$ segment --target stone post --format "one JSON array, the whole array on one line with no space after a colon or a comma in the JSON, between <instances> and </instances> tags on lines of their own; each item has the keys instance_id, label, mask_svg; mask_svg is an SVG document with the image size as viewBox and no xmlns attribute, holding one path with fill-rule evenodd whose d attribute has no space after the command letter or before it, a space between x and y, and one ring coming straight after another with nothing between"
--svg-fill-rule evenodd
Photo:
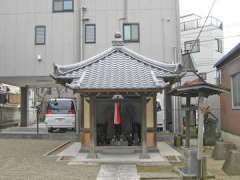
<instances>
[{"instance_id":1,"label":"stone post","mask_svg":"<svg viewBox=\"0 0 240 180\"><path fill-rule=\"evenodd\" d=\"M190 115L191 109L190 111L191 105L191 97L187 97L186 100L186 109L187 107L186 112L186 140L185 147L188 148L190 147L191 134L190 131Z\"/></svg>"},{"instance_id":2,"label":"stone post","mask_svg":"<svg viewBox=\"0 0 240 180\"><path fill-rule=\"evenodd\" d=\"M199 96L198 113L198 141L197 154L197 158L200 164L198 174L200 177L201 179L202 175L202 170L201 165L203 158L203 141L204 125L204 113L202 107L203 109L204 97L204 93L203 95L200 91Z\"/></svg>"},{"instance_id":3,"label":"stone post","mask_svg":"<svg viewBox=\"0 0 240 180\"><path fill-rule=\"evenodd\" d=\"M141 141L142 145L142 151L139 158L142 159L149 159L150 157L147 153L147 126L146 122L147 124L146 113L146 98L145 96L141 96L141 105L142 109L141 107L142 112L141 117L142 121L141 122L141 137L142 143Z\"/></svg>"},{"instance_id":4,"label":"stone post","mask_svg":"<svg viewBox=\"0 0 240 180\"><path fill-rule=\"evenodd\" d=\"M76 128L75 126L76 130L76 135L78 135L79 137L80 131L81 116L81 111L80 113L81 107L81 97L79 93L77 93L76 95L75 93L76 101L76 124L75 122Z\"/></svg>"},{"instance_id":5,"label":"stone post","mask_svg":"<svg viewBox=\"0 0 240 180\"><path fill-rule=\"evenodd\" d=\"M23 127L27 127L28 121L28 88L27 86L25 87L21 87L21 115L20 126Z\"/></svg>"}]
</instances>

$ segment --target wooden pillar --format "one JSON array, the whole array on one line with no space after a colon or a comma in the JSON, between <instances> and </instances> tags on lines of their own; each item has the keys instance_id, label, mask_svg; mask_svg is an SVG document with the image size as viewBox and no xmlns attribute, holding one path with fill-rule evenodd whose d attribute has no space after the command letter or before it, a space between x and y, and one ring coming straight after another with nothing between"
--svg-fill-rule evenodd
<instances>
[{"instance_id":1,"label":"wooden pillar","mask_svg":"<svg viewBox=\"0 0 240 180\"><path fill-rule=\"evenodd\" d=\"M97 158L96 149L96 96L91 96L90 99L90 151L88 155L88 158L91 159L95 159Z\"/></svg>"},{"instance_id":2,"label":"wooden pillar","mask_svg":"<svg viewBox=\"0 0 240 180\"><path fill-rule=\"evenodd\" d=\"M186 100L186 109L187 107L186 112L186 142L185 147L188 148L190 147L191 134L190 129L190 118L191 108L190 110L191 106L191 97L187 97Z\"/></svg>"},{"instance_id":3,"label":"wooden pillar","mask_svg":"<svg viewBox=\"0 0 240 180\"><path fill-rule=\"evenodd\" d=\"M198 175L199 175L201 179L202 176L202 168L201 164L203 159L203 141L204 125L204 113L202 107L203 109L204 98L204 94L200 93L199 92L199 96L198 113L198 140L197 155L197 159L198 159L200 164L199 167Z\"/></svg>"},{"instance_id":4,"label":"wooden pillar","mask_svg":"<svg viewBox=\"0 0 240 180\"><path fill-rule=\"evenodd\" d=\"M141 141L142 145L142 151L139 158L142 159L149 159L150 157L147 153L147 132L146 111L146 98L145 96L141 96L141 105L142 109L141 107L142 112L141 117L141 137L142 143Z\"/></svg>"}]
</instances>

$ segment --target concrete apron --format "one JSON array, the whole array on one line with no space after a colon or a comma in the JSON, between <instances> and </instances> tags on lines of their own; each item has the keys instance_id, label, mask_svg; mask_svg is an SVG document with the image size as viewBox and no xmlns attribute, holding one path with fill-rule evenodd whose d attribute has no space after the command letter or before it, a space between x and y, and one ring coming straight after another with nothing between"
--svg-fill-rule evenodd
<instances>
[{"instance_id":1,"label":"concrete apron","mask_svg":"<svg viewBox=\"0 0 240 180\"><path fill-rule=\"evenodd\" d=\"M95 159L89 159L88 157L88 153L80 153L67 164L71 165L75 165L94 164L130 164L149 165L157 165L155 166L164 165L169 165L169 163L167 159L162 156L158 153L148 153L150 157L149 159L139 159L140 153L126 154L105 154L97 153L97 158Z\"/></svg>"},{"instance_id":2,"label":"concrete apron","mask_svg":"<svg viewBox=\"0 0 240 180\"><path fill-rule=\"evenodd\" d=\"M141 152L133 152L128 149L127 148L126 152L124 151L120 148L116 151L111 150L111 153L97 153L96 156L98 158L88 158L88 153L86 152L81 152L76 155L75 153L73 158L69 163L69 165L88 164L129 164L150 165L157 165L155 166L164 165L168 165L169 163L168 157L171 156L179 157L182 155L176 151L171 147L162 141L161 143L158 143L159 152L147 152L150 157L149 159L141 159L140 156Z\"/></svg>"}]
</instances>

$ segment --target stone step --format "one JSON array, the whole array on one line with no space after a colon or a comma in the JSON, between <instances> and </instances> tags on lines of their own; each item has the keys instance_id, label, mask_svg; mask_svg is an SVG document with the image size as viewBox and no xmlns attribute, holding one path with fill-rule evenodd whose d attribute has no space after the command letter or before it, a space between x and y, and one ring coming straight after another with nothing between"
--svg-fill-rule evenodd
<instances>
[{"instance_id":1,"label":"stone step","mask_svg":"<svg viewBox=\"0 0 240 180\"><path fill-rule=\"evenodd\" d=\"M156 173L150 172L152 173L139 173L140 179L160 179L158 180L162 179L166 179L179 180L181 179L180 176L179 177L176 173L166 172Z\"/></svg>"},{"instance_id":2,"label":"stone step","mask_svg":"<svg viewBox=\"0 0 240 180\"><path fill-rule=\"evenodd\" d=\"M105 148L101 150L101 153L104 154L134 154L136 151L136 149L126 148L117 147L115 148Z\"/></svg>"},{"instance_id":3,"label":"stone step","mask_svg":"<svg viewBox=\"0 0 240 180\"><path fill-rule=\"evenodd\" d=\"M0 123L0 128L3 128L15 126L19 123L15 121L5 121Z\"/></svg>"}]
</instances>

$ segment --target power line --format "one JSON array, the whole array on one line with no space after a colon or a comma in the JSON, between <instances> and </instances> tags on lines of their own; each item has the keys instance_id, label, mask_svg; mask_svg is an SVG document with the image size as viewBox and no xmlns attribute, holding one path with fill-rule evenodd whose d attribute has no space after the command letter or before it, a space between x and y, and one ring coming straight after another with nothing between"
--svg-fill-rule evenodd
<instances>
[{"instance_id":1,"label":"power line","mask_svg":"<svg viewBox=\"0 0 240 180\"><path fill-rule=\"evenodd\" d=\"M210 8L207 16L203 24L203 26L202 26L200 31L196 39L195 40L195 41L192 47L191 46L190 54L192 51L195 47L199 38L200 38L201 34L202 33L204 28L206 25L208 19L215 5L217 0L214 0Z\"/></svg>"},{"instance_id":2,"label":"power line","mask_svg":"<svg viewBox=\"0 0 240 180\"><path fill-rule=\"evenodd\" d=\"M211 13L215 5L217 0L214 0L210 8L207 16L203 24L203 26L202 26L200 31L197 37L194 42L193 46L191 47L190 54L192 52L195 47L197 43L199 38L200 38L201 34L202 33L204 28ZM206 82L200 75L199 73L198 75L198 73L194 71L194 73L198 78L204 82Z\"/></svg>"}]
</instances>

